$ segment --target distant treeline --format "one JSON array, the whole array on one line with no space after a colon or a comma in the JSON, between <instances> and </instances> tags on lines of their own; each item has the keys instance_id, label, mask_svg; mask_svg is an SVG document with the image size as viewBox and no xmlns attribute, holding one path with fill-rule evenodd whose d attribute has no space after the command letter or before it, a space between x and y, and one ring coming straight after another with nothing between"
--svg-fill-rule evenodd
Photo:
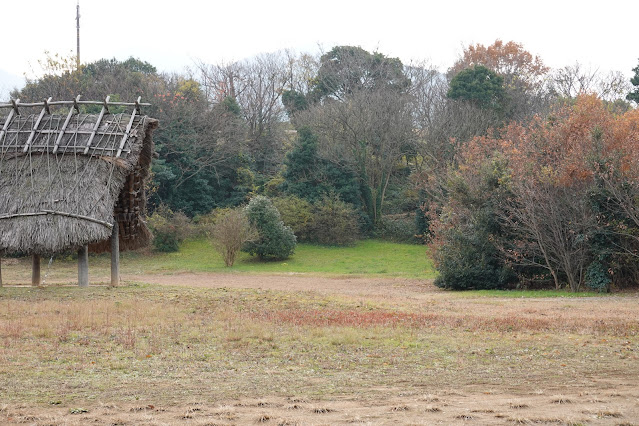
<instances>
[{"instance_id":1,"label":"distant treeline","mask_svg":"<svg viewBox=\"0 0 639 426\"><path fill-rule=\"evenodd\" d=\"M586 285L602 290L637 283L639 172L637 161L639 118L635 104L639 98L639 66L630 82L619 72L602 75L576 64L552 70L518 43L497 41L492 46L469 45L450 68L443 72L423 63L404 64L398 59L352 46L337 46L319 55L278 52L228 64L198 64L182 74L159 74L153 65L138 59L104 59L76 68L75 61L48 57L43 72L11 95L24 101L73 98L80 93L85 99L133 100L139 96L153 105L142 112L161 121L154 137L158 157L153 164L150 212L161 206L192 218L209 214L212 210L246 204L253 194L288 200L285 208L305 202L321 212L322 203L345 203L357 235L415 236L431 245L440 270L438 285L449 288L489 288L518 286L570 286L574 291Z\"/></svg>"}]
</instances>

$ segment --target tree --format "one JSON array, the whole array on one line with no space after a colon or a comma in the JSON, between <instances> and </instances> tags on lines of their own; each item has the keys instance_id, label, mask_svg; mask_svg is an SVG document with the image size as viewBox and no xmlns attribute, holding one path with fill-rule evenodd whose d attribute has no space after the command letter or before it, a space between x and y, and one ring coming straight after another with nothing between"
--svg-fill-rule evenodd
<instances>
[{"instance_id":1,"label":"tree","mask_svg":"<svg viewBox=\"0 0 639 426\"><path fill-rule=\"evenodd\" d=\"M223 98L218 103L210 105L204 96L199 83L181 76L165 76L164 93L157 95L153 102L155 111L153 115L163 124L154 137L159 159L153 162L154 182L157 189L151 198L154 203L164 202L176 210L181 210L191 216L206 213L215 207L239 204L246 201L246 195L253 188L247 188L240 170L248 164L244 157L246 146L246 129L242 118L238 116L237 105L232 98Z\"/></svg>"},{"instance_id":2,"label":"tree","mask_svg":"<svg viewBox=\"0 0 639 426\"><path fill-rule=\"evenodd\" d=\"M634 75L631 79L630 81L634 88L635 89L630 92L629 92L626 98L627 100L632 101L639 103L639 64L638 66L632 69L632 70L635 74Z\"/></svg>"},{"instance_id":3,"label":"tree","mask_svg":"<svg viewBox=\"0 0 639 426\"><path fill-rule=\"evenodd\" d=\"M256 228L259 234L259 238L254 241L249 242L244 246L243 250L253 255L258 255L260 259L275 260L285 259L291 256L294 252L296 244L296 238L290 227L284 225L280 218L280 214L271 201L271 200L263 196L255 196L250 201L246 208L246 214L251 225Z\"/></svg>"},{"instance_id":4,"label":"tree","mask_svg":"<svg viewBox=\"0 0 639 426\"><path fill-rule=\"evenodd\" d=\"M393 89L399 92L403 91L411 84L403 72L403 66L400 60L396 58L389 58L378 52L370 53L360 47L348 46L337 46L321 56L317 75L314 79L310 94L311 101L323 101L328 98L338 100L344 100L352 94L363 90L372 91L379 89Z\"/></svg>"},{"instance_id":5,"label":"tree","mask_svg":"<svg viewBox=\"0 0 639 426\"><path fill-rule=\"evenodd\" d=\"M213 65L199 64L200 78L208 101L214 104L228 97L235 99L240 109L246 128L247 153L251 156L255 171L267 175L275 174L283 159L287 140L283 122L285 118L285 109L282 103L281 96L289 82L288 59L281 53L259 55L247 60L226 65Z\"/></svg>"},{"instance_id":6,"label":"tree","mask_svg":"<svg viewBox=\"0 0 639 426\"><path fill-rule=\"evenodd\" d=\"M449 90L447 94L450 99L461 99L472 103L479 107L498 111L503 109L504 92L503 83L503 78L481 65L476 65L461 71L451 80Z\"/></svg>"},{"instance_id":7,"label":"tree","mask_svg":"<svg viewBox=\"0 0 639 426\"><path fill-rule=\"evenodd\" d=\"M173 211L182 211L190 216L205 213L215 207L246 202L246 193L253 188L246 188L242 174L237 172L249 162L245 156L246 128L238 107L233 98L223 98L210 103L200 84L188 75L158 74L152 65L139 59L130 58L124 61L113 59L103 59L81 66L79 70L66 67L64 60L49 58L44 75L30 79L25 87L13 95L23 100L38 100L52 96L56 99L72 99L80 93L85 99L103 99L109 94L113 100L133 101L140 95L143 101L150 102L151 106L142 108L142 112L158 119L161 126L153 133L158 157L152 164L153 178L150 204L152 208L166 203ZM123 112L121 108L111 108L111 113Z\"/></svg>"},{"instance_id":8,"label":"tree","mask_svg":"<svg viewBox=\"0 0 639 426\"><path fill-rule=\"evenodd\" d=\"M512 232L514 239L506 253L507 259L519 266L541 267L549 272L557 289L561 287L562 278L566 279L571 290L576 292L582 288L586 278L586 270L592 259L591 243L589 237L597 226L596 217L589 204L587 193L587 186L563 186L547 180L537 181L527 179L518 181L512 188L514 195L500 217Z\"/></svg>"},{"instance_id":9,"label":"tree","mask_svg":"<svg viewBox=\"0 0 639 426\"><path fill-rule=\"evenodd\" d=\"M482 158L472 163L472 167L467 167L462 163L459 168L449 169L445 199L437 200L442 204L431 207L429 211L431 238L429 245L432 251L439 273L435 283L439 287L456 290L506 288L515 282L515 276L501 256L495 240L502 238L504 232L498 220L501 206L507 195L507 187L504 183L508 173L506 163L501 158Z\"/></svg>"},{"instance_id":10,"label":"tree","mask_svg":"<svg viewBox=\"0 0 639 426\"><path fill-rule=\"evenodd\" d=\"M498 39L490 46L486 47L481 44L471 45L464 49L462 57L449 69L449 74L454 76L461 71L476 65L482 65L504 78L507 86L519 84L523 84L527 90L539 85L544 76L549 70L539 56L534 56L523 48L523 45L512 41L506 43Z\"/></svg>"},{"instance_id":11,"label":"tree","mask_svg":"<svg viewBox=\"0 0 639 426\"><path fill-rule=\"evenodd\" d=\"M513 120L527 120L537 113L545 113L550 105L550 100L546 86L546 76L549 70L539 56L534 56L524 48L522 44L511 41L505 43L498 39L491 45L487 47L481 44L471 45L464 49L463 54L450 69L448 74L451 79L463 70L478 65L484 66L499 76L503 78L504 95L502 113L503 117Z\"/></svg>"},{"instance_id":12,"label":"tree","mask_svg":"<svg viewBox=\"0 0 639 426\"><path fill-rule=\"evenodd\" d=\"M571 290L578 291L585 283L600 289L619 277L636 276L636 262L628 259L630 253L637 253L639 230L631 212L637 209L637 198L623 196L638 189L636 144L639 140L639 115L634 110L621 115L614 115L603 101L593 96L579 96L573 105L558 106L547 120L538 118L528 123L512 123L496 133L474 138L460 149L454 176L445 187L446 195L441 211L454 213L450 221L443 215L434 221L435 239L444 240L442 253L451 255L449 235L482 235L470 230L479 229L474 218L486 211L484 206L490 202L492 217L497 218L498 227L478 240L487 245L482 250L490 252L487 247L497 248L501 255L501 260L518 272L521 282L544 279L543 269L557 288L567 283ZM503 170L496 177L497 188L503 188L503 196L495 197L499 192L478 191L473 189L480 182L486 167L490 170ZM483 199L464 195L482 193Z\"/></svg>"},{"instance_id":13,"label":"tree","mask_svg":"<svg viewBox=\"0 0 639 426\"><path fill-rule=\"evenodd\" d=\"M318 149L319 139L309 127L301 127L298 131L298 137L292 148L287 154L284 161L285 168L282 174L284 181L282 188L287 193L304 199L312 203L318 200L325 194L336 193L342 200L358 207L360 206L360 193L356 178L349 170L344 170L337 165L319 156Z\"/></svg>"},{"instance_id":14,"label":"tree","mask_svg":"<svg viewBox=\"0 0 639 426\"><path fill-rule=\"evenodd\" d=\"M609 102L613 102L622 98L629 90L629 84L624 75L620 72L612 72L604 75L596 69L586 68L577 62L573 65L564 67L553 71L550 76L550 88L554 95L564 98L573 99L580 95L596 94L600 98Z\"/></svg>"},{"instance_id":15,"label":"tree","mask_svg":"<svg viewBox=\"0 0 639 426\"><path fill-rule=\"evenodd\" d=\"M371 223L375 224L381 219L387 188L399 162L405 154L414 152L414 138L412 116L407 88L411 82L403 75L401 61L377 53L371 54L360 48L342 46L333 49L322 57L316 84L309 96L312 100L312 106L295 117L299 126L309 126L318 137L318 151L321 157L354 174L359 182L362 202Z\"/></svg>"}]
</instances>

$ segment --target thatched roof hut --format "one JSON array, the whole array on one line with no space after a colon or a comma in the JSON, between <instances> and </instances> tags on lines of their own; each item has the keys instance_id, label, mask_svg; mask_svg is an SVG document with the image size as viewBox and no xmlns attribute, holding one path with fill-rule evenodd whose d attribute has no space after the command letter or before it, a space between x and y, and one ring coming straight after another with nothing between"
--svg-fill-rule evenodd
<instances>
[{"instance_id":1,"label":"thatched roof hut","mask_svg":"<svg viewBox=\"0 0 639 426\"><path fill-rule=\"evenodd\" d=\"M109 103L109 97L103 102L81 102L78 97L75 101L26 104L14 101L10 104L0 104L0 184L0 251L45 255L76 249L88 245L94 251L109 251L113 225L119 226L119 241L121 249L134 249L147 245L152 236L142 219L146 201L144 183L148 176L153 150L152 132L157 126L156 120L140 114L140 103ZM100 114L80 114L82 104L103 105ZM133 112L112 114L109 109L124 108L132 106ZM53 106L63 107L62 114L50 113ZM38 113L28 113L30 108L42 108Z\"/></svg>"}]
</instances>

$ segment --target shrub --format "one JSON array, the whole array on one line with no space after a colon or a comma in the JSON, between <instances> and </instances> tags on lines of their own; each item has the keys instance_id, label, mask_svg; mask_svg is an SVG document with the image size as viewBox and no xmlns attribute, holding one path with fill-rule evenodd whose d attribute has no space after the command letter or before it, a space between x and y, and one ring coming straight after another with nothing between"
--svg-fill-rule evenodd
<instances>
[{"instance_id":1,"label":"shrub","mask_svg":"<svg viewBox=\"0 0 639 426\"><path fill-rule=\"evenodd\" d=\"M491 245L489 235L481 230L467 230L451 229L446 233L445 242L437 251L436 258L439 274L435 281L435 285L441 288L457 290L502 289L507 288L515 281L515 277L510 270L504 267L495 248Z\"/></svg>"},{"instance_id":2,"label":"shrub","mask_svg":"<svg viewBox=\"0 0 639 426\"><path fill-rule=\"evenodd\" d=\"M355 243L359 237L359 227L357 214L354 210L351 205L344 202L335 194L325 195L312 205L314 214L312 226L312 240L320 244L329 245L350 245Z\"/></svg>"},{"instance_id":3,"label":"shrub","mask_svg":"<svg viewBox=\"0 0 639 426\"><path fill-rule=\"evenodd\" d=\"M305 200L295 196L289 196L287 197L273 198L272 202L279 212L283 223L292 229L298 241L312 241L313 237L312 233L313 213L313 207L311 203Z\"/></svg>"},{"instance_id":4,"label":"shrub","mask_svg":"<svg viewBox=\"0 0 639 426\"><path fill-rule=\"evenodd\" d=\"M586 275L585 280L588 287L599 292L608 292L612 281L608 272L604 266L600 262L596 261L591 263L588 267L586 271Z\"/></svg>"},{"instance_id":5,"label":"shrub","mask_svg":"<svg viewBox=\"0 0 639 426\"><path fill-rule=\"evenodd\" d=\"M274 260L287 258L294 253L296 242L296 238L291 228L283 224L278 211L269 198L262 196L255 196L250 201L246 209L246 213L250 224L256 228L260 236L257 240L248 242L242 249L252 255L257 255L262 259L270 259Z\"/></svg>"},{"instance_id":6,"label":"shrub","mask_svg":"<svg viewBox=\"0 0 639 426\"><path fill-rule=\"evenodd\" d=\"M409 215L403 214L384 217L378 226L378 234L382 239L400 243L409 243L413 244L421 242L421 241L416 234L415 220Z\"/></svg>"},{"instance_id":7,"label":"shrub","mask_svg":"<svg viewBox=\"0 0 639 426\"><path fill-rule=\"evenodd\" d=\"M174 212L165 205L160 205L147 219L147 223L153 235L153 243L154 250L162 252L173 252L178 251L180 243L191 234L191 225L187 216L181 212Z\"/></svg>"},{"instance_id":8,"label":"shrub","mask_svg":"<svg viewBox=\"0 0 639 426\"><path fill-rule=\"evenodd\" d=\"M242 209L237 208L226 210L218 216L212 229L213 244L217 250L222 256L227 267L233 266L237 255L245 243L256 240L258 236L256 229L250 224L245 211Z\"/></svg>"}]
</instances>

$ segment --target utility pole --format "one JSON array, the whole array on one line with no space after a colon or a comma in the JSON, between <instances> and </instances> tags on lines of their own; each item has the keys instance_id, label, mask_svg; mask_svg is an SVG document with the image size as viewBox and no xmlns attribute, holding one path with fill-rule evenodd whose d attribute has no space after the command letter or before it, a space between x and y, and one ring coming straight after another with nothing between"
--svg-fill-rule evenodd
<instances>
[{"instance_id":1,"label":"utility pole","mask_svg":"<svg viewBox=\"0 0 639 426\"><path fill-rule=\"evenodd\" d=\"M76 9L77 35L77 55L76 59L77 63L77 68L79 71L80 65L80 13L79 0L78 1Z\"/></svg>"}]
</instances>

